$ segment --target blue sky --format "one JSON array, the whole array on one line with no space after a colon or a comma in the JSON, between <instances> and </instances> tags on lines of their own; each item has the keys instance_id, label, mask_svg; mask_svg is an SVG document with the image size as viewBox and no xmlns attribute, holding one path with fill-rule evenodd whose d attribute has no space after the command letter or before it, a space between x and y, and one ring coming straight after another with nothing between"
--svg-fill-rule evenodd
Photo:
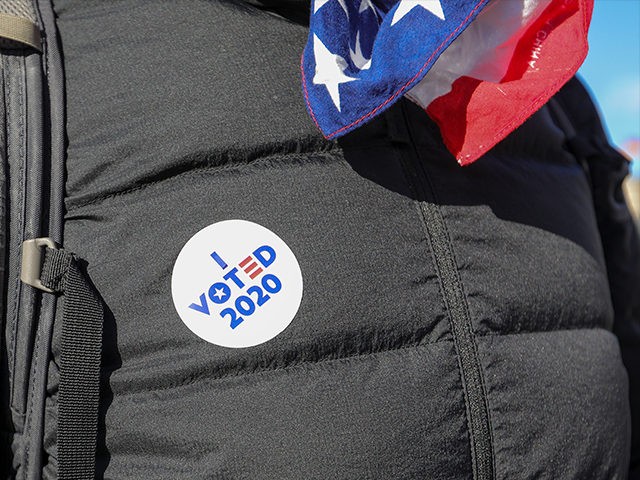
<instances>
[{"instance_id":1,"label":"blue sky","mask_svg":"<svg viewBox=\"0 0 640 480\"><path fill-rule=\"evenodd\" d=\"M640 0L596 0L589 36L590 50L587 58L579 72L592 91L606 122L610 136L615 144L622 147L629 139L640 138ZM633 166L633 174L640 177L640 161L637 152Z\"/></svg>"}]
</instances>

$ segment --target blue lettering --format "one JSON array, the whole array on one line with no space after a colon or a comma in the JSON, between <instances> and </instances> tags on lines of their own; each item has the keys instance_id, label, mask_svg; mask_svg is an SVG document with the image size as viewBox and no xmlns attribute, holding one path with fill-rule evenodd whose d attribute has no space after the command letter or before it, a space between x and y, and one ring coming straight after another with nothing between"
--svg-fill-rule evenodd
<instances>
[{"instance_id":1,"label":"blue lettering","mask_svg":"<svg viewBox=\"0 0 640 480\"><path fill-rule=\"evenodd\" d=\"M211 314L210 313L209 308L204 293L199 296L200 304L193 303L188 306L192 309L207 315Z\"/></svg>"},{"instance_id":2,"label":"blue lettering","mask_svg":"<svg viewBox=\"0 0 640 480\"><path fill-rule=\"evenodd\" d=\"M231 279L239 288L243 288L245 285L237 276L238 269L235 266L234 268L225 274L223 278L227 280Z\"/></svg>"},{"instance_id":3,"label":"blue lettering","mask_svg":"<svg viewBox=\"0 0 640 480\"><path fill-rule=\"evenodd\" d=\"M255 250L253 254L258 260L265 268L272 264L276 257L275 250L271 247L267 245L264 245Z\"/></svg>"}]
</instances>

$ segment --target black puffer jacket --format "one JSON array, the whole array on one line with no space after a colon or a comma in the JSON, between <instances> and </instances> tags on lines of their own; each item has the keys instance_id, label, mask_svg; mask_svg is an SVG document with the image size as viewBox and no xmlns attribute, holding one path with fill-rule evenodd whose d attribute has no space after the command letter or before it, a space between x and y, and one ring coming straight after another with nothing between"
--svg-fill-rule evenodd
<instances>
[{"instance_id":1,"label":"black puffer jacket","mask_svg":"<svg viewBox=\"0 0 640 480\"><path fill-rule=\"evenodd\" d=\"M33 293L18 281L19 243L30 236L50 236L85 261L88 274L105 304L96 471L103 478L346 479L548 479L626 478L631 458L638 470L638 422L640 315L640 245L619 188L627 164L608 144L586 90L574 79L553 101L472 166L460 168L444 147L435 124L414 104L403 100L378 118L335 143L324 141L306 114L299 84L299 57L308 32L303 25L251 5L214 0L148 1L55 0L54 6L64 69L66 101L61 109L55 33L48 1L40 0L38 16L48 27L44 52L2 53L7 139L27 138L29 99L26 93L35 71L43 73L45 153L44 188L50 171L59 171L60 124L66 128L64 222L42 219L40 229L29 227L30 198L42 190L30 182L17 140L5 143L7 193L4 208L7 258L2 373L2 458L5 478L56 478L59 465L59 387L65 296L54 305L48 294ZM304 284L301 304L291 324L275 338L254 347L229 349L206 342L187 328L173 308L171 272L183 245L202 228L231 218L253 221L276 233L297 257ZM43 201L54 213L61 198L53 176ZM286 8L289 18L305 18L297 9ZM26 308L25 294L42 301ZM635 409L630 413L629 384Z\"/></svg>"}]
</instances>

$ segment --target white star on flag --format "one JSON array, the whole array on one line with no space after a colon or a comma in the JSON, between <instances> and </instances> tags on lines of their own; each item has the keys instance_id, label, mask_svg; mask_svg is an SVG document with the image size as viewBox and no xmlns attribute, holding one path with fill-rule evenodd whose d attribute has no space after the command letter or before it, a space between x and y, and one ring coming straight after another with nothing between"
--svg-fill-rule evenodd
<instances>
[{"instance_id":1,"label":"white star on flag","mask_svg":"<svg viewBox=\"0 0 640 480\"><path fill-rule=\"evenodd\" d=\"M314 14L323 6L330 0L315 0L314 3ZM348 18L349 17L348 12L347 6L346 5L345 0L337 0L339 4L340 4Z\"/></svg>"},{"instance_id":2,"label":"white star on flag","mask_svg":"<svg viewBox=\"0 0 640 480\"><path fill-rule=\"evenodd\" d=\"M371 59L366 59L362 52L359 35L360 35L359 30L356 35L355 47L355 51L350 48L350 56L353 63L359 70L365 70L370 68L371 64Z\"/></svg>"},{"instance_id":3,"label":"white star on flag","mask_svg":"<svg viewBox=\"0 0 640 480\"><path fill-rule=\"evenodd\" d=\"M443 12L440 0L400 0L390 25L392 26L405 16L410 11L416 6L420 6L432 13L442 20L446 20Z\"/></svg>"},{"instance_id":4,"label":"white star on flag","mask_svg":"<svg viewBox=\"0 0 640 480\"><path fill-rule=\"evenodd\" d=\"M348 65L344 58L338 55L331 53L318 37L314 33L314 54L316 66L316 71L313 80L313 84L323 84L327 89L332 100L338 111L341 111L339 88L339 84L350 82L359 79L346 76L344 72Z\"/></svg>"}]
</instances>

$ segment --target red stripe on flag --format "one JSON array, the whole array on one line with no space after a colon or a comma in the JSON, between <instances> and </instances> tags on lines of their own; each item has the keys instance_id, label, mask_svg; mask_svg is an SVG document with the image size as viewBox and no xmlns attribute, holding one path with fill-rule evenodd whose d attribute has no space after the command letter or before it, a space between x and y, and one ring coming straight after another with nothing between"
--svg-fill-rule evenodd
<instances>
[{"instance_id":1,"label":"red stripe on flag","mask_svg":"<svg viewBox=\"0 0 640 480\"><path fill-rule=\"evenodd\" d=\"M445 143L461 165L466 165L476 160L508 135L539 109L574 75L585 58L588 49L587 32L593 6L593 0L554 0L525 33L519 41L506 74L499 83L483 81L464 76L454 81L451 92L436 99L425 109L439 126Z\"/></svg>"},{"instance_id":2,"label":"red stripe on flag","mask_svg":"<svg viewBox=\"0 0 640 480\"><path fill-rule=\"evenodd\" d=\"M252 260L251 256L249 256L247 257L239 263L239 265L241 268L245 266L248 262Z\"/></svg>"}]
</instances>

